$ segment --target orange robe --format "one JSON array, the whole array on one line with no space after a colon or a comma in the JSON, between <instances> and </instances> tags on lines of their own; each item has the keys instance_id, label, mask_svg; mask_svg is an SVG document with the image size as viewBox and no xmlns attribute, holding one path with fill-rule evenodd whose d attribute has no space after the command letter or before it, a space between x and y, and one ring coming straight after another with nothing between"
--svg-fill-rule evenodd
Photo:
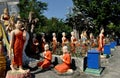
<instances>
[{"instance_id":1,"label":"orange robe","mask_svg":"<svg viewBox=\"0 0 120 78\"><path fill-rule=\"evenodd\" d=\"M74 37L73 42L72 41L70 45L71 47L71 52L75 53L75 45L76 47L75 42L78 40L75 38Z\"/></svg>"},{"instance_id":2,"label":"orange robe","mask_svg":"<svg viewBox=\"0 0 120 78\"><path fill-rule=\"evenodd\" d=\"M53 42L53 52L56 52L57 44L56 40L53 40L52 44Z\"/></svg>"},{"instance_id":3,"label":"orange robe","mask_svg":"<svg viewBox=\"0 0 120 78\"><path fill-rule=\"evenodd\" d=\"M68 53L66 53L63 57L64 60L62 64L60 64L56 65L54 69L60 73L64 73L68 71L69 68L70 70L71 59L71 55Z\"/></svg>"},{"instance_id":4,"label":"orange robe","mask_svg":"<svg viewBox=\"0 0 120 78\"><path fill-rule=\"evenodd\" d=\"M41 43L41 47L43 53L44 51L44 47L46 43L46 42L42 40Z\"/></svg>"},{"instance_id":5,"label":"orange robe","mask_svg":"<svg viewBox=\"0 0 120 78\"><path fill-rule=\"evenodd\" d=\"M99 36L98 43L98 49L96 49L100 52L102 52L104 48L104 35L102 33L102 39L101 40L103 41L100 41L100 37ZM101 45L102 45L102 46L101 47Z\"/></svg>"},{"instance_id":6,"label":"orange robe","mask_svg":"<svg viewBox=\"0 0 120 78\"><path fill-rule=\"evenodd\" d=\"M12 65L14 65L21 66L22 64L22 56L23 48L25 40L23 40L23 32L21 31L17 34L15 34L14 39L14 43L13 47L14 45L13 49L14 57L12 60Z\"/></svg>"},{"instance_id":7,"label":"orange robe","mask_svg":"<svg viewBox=\"0 0 120 78\"><path fill-rule=\"evenodd\" d=\"M64 41L62 42L62 46L65 46L67 41L68 41L67 38L64 38Z\"/></svg>"},{"instance_id":8,"label":"orange robe","mask_svg":"<svg viewBox=\"0 0 120 78\"><path fill-rule=\"evenodd\" d=\"M48 50L48 52L47 50L45 54L46 58L45 57L44 61L38 63L37 66L43 68L47 68L51 65L52 55L51 51Z\"/></svg>"},{"instance_id":9,"label":"orange robe","mask_svg":"<svg viewBox=\"0 0 120 78\"><path fill-rule=\"evenodd\" d=\"M35 38L34 40L33 38L32 48L32 52L36 52L35 53L39 52L39 47L38 49L39 43L39 41ZM37 45L36 46L36 44L37 44Z\"/></svg>"}]
</instances>

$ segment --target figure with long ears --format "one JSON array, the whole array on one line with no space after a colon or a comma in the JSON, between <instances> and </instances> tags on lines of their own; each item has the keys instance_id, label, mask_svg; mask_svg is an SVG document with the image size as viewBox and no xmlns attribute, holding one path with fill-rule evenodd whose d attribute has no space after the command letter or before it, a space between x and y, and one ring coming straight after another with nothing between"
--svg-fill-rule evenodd
<instances>
[{"instance_id":1,"label":"figure with long ears","mask_svg":"<svg viewBox=\"0 0 120 78\"><path fill-rule=\"evenodd\" d=\"M53 53L57 52L56 51L57 46L57 42L56 33L51 34L53 35L52 41L53 39L52 43Z\"/></svg>"},{"instance_id":2,"label":"figure with long ears","mask_svg":"<svg viewBox=\"0 0 120 78\"><path fill-rule=\"evenodd\" d=\"M102 28L99 35L98 40L98 49L97 50L102 53L104 49L104 29Z\"/></svg>"},{"instance_id":3,"label":"figure with long ears","mask_svg":"<svg viewBox=\"0 0 120 78\"><path fill-rule=\"evenodd\" d=\"M3 14L1 16L1 21L5 24L3 25L8 26L10 17L9 15L8 8L4 8Z\"/></svg>"},{"instance_id":4,"label":"figure with long ears","mask_svg":"<svg viewBox=\"0 0 120 78\"><path fill-rule=\"evenodd\" d=\"M44 69L49 68L49 67L51 64L52 57L52 53L49 49L49 45L47 44L46 43L44 47L45 51L43 53L44 60L42 62L38 62L37 66L39 67L37 68Z\"/></svg>"},{"instance_id":5,"label":"figure with long ears","mask_svg":"<svg viewBox=\"0 0 120 78\"><path fill-rule=\"evenodd\" d=\"M62 49L63 53L60 57L62 61L62 63L55 66L54 69L58 74L63 74L67 72L68 72L71 67L70 68L71 60L71 56L68 50L68 47L67 46L63 46Z\"/></svg>"},{"instance_id":6,"label":"figure with long ears","mask_svg":"<svg viewBox=\"0 0 120 78\"><path fill-rule=\"evenodd\" d=\"M71 32L71 43L70 44L71 48L71 52L74 53L75 53L75 49L77 41L77 39L75 37L75 33L73 32Z\"/></svg>"},{"instance_id":7,"label":"figure with long ears","mask_svg":"<svg viewBox=\"0 0 120 78\"><path fill-rule=\"evenodd\" d=\"M66 35L64 31L62 34L62 46L65 46L68 42L68 38L67 40Z\"/></svg>"},{"instance_id":8,"label":"figure with long ears","mask_svg":"<svg viewBox=\"0 0 120 78\"><path fill-rule=\"evenodd\" d=\"M22 73L26 72L23 68L22 64L23 66L22 59L23 51L24 43L26 39L26 31L22 30L24 31L21 30L22 26L22 22L19 20L17 20L17 23L15 25L16 29L11 32L10 47L9 56L11 59L11 65L10 66L12 70L12 72L16 72L17 66L19 70L18 71Z\"/></svg>"}]
</instances>

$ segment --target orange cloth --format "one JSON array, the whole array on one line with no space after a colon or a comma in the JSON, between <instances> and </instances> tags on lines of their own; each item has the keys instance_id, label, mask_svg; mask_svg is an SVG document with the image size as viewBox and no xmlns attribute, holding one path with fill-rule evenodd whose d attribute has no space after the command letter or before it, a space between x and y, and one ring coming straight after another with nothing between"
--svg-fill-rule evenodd
<instances>
[{"instance_id":1,"label":"orange cloth","mask_svg":"<svg viewBox=\"0 0 120 78\"><path fill-rule=\"evenodd\" d=\"M42 68L47 68L51 65L52 55L51 51L47 50L49 51L46 51L45 55L46 59L45 57L44 61L38 63L37 65Z\"/></svg>"},{"instance_id":2,"label":"orange cloth","mask_svg":"<svg viewBox=\"0 0 120 78\"><path fill-rule=\"evenodd\" d=\"M71 55L68 53L66 53L63 57L64 60L62 64L59 64L55 66L55 70L59 72L59 73L63 73L67 72L68 69L70 69L71 59Z\"/></svg>"},{"instance_id":3,"label":"orange cloth","mask_svg":"<svg viewBox=\"0 0 120 78\"><path fill-rule=\"evenodd\" d=\"M32 51L36 53L39 51L38 46L39 46L39 42L35 37L33 40L32 47Z\"/></svg>"},{"instance_id":4,"label":"orange cloth","mask_svg":"<svg viewBox=\"0 0 120 78\"><path fill-rule=\"evenodd\" d=\"M98 49L96 49L100 52L102 52L104 48L104 35L102 33L102 38L100 42L100 38L99 36L98 43ZM102 45L102 46L101 47L101 45Z\"/></svg>"},{"instance_id":5,"label":"orange cloth","mask_svg":"<svg viewBox=\"0 0 120 78\"><path fill-rule=\"evenodd\" d=\"M44 51L44 47L46 43L46 41L45 43L42 39L41 44L41 48L43 53Z\"/></svg>"},{"instance_id":6,"label":"orange cloth","mask_svg":"<svg viewBox=\"0 0 120 78\"><path fill-rule=\"evenodd\" d=\"M23 40L23 32L21 31L17 34L15 34L14 39L14 45L12 46L14 46L13 50L14 54L14 58L12 60L12 64L14 65L21 66L22 64L22 56L23 48L25 40Z\"/></svg>"},{"instance_id":7,"label":"orange cloth","mask_svg":"<svg viewBox=\"0 0 120 78\"><path fill-rule=\"evenodd\" d=\"M75 45L76 47L75 42L78 40L75 38L74 37L73 42L72 41L70 45L71 47L71 52L73 52L74 54L75 50Z\"/></svg>"},{"instance_id":8,"label":"orange cloth","mask_svg":"<svg viewBox=\"0 0 120 78\"><path fill-rule=\"evenodd\" d=\"M67 41L68 41L66 37L62 43L62 46L65 46Z\"/></svg>"},{"instance_id":9,"label":"orange cloth","mask_svg":"<svg viewBox=\"0 0 120 78\"><path fill-rule=\"evenodd\" d=\"M53 40L52 44L53 42L53 52L56 52L57 44L56 40Z\"/></svg>"}]
</instances>

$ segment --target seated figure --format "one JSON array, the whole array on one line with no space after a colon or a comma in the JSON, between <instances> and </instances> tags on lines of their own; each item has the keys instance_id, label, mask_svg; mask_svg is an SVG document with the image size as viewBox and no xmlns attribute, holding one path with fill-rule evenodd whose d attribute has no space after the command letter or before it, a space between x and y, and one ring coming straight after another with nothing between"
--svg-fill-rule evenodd
<instances>
[{"instance_id":1,"label":"seated figure","mask_svg":"<svg viewBox=\"0 0 120 78\"><path fill-rule=\"evenodd\" d=\"M71 56L69 52L68 51L68 47L67 46L63 46L62 51L63 49L63 55L60 56L62 61L63 61L63 63L56 65L54 69L58 74L63 74L69 71L70 69L71 71L70 67L71 63Z\"/></svg>"},{"instance_id":2,"label":"seated figure","mask_svg":"<svg viewBox=\"0 0 120 78\"><path fill-rule=\"evenodd\" d=\"M44 48L45 46L45 51L43 52L44 60L42 62L38 62L37 66L39 67L37 68L44 69L49 68L49 67L51 64L52 57L52 53L49 49L49 45L48 44L45 44Z\"/></svg>"}]
</instances>

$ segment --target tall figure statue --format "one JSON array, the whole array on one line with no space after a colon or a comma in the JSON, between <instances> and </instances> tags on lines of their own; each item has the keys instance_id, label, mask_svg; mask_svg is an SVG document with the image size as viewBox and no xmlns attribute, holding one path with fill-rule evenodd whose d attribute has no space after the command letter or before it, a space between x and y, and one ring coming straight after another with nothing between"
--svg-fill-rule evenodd
<instances>
[{"instance_id":1,"label":"tall figure statue","mask_svg":"<svg viewBox=\"0 0 120 78\"><path fill-rule=\"evenodd\" d=\"M102 28L99 35L98 40L98 50L99 52L103 52L104 48L104 29Z\"/></svg>"},{"instance_id":2,"label":"tall figure statue","mask_svg":"<svg viewBox=\"0 0 120 78\"><path fill-rule=\"evenodd\" d=\"M68 42L68 40L67 40L65 32L63 32L62 35L62 46L65 46Z\"/></svg>"},{"instance_id":3,"label":"tall figure statue","mask_svg":"<svg viewBox=\"0 0 120 78\"><path fill-rule=\"evenodd\" d=\"M45 34L46 33L42 33L41 44L41 49L43 50L41 50L43 53L45 48L44 47L46 43Z\"/></svg>"},{"instance_id":4,"label":"tall figure statue","mask_svg":"<svg viewBox=\"0 0 120 78\"><path fill-rule=\"evenodd\" d=\"M53 39L52 43L53 53L57 52L56 51L57 46L57 42L56 33L51 34L53 35L52 41Z\"/></svg>"},{"instance_id":5,"label":"tall figure statue","mask_svg":"<svg viewBox=\"0 0 120 78\"><path fill-rule=\"evenodd\" d=\"M75 53L75 48L77 40L75 37L75 33L73 32L71 32L71 43L70 44L71 48L71 52L74 53Z\"/></svg>"},{"instance_id":6,"label":"tall figure statue","mask_svg":"<svg viewBox=\"0 0 120 78\"><path fill-rule=\"evenodd\" d=\"M68 47L67 46L63 46L62 50L63 52L63 53L60 57L63 62L62 63L55 66L54 70L59 74L63 74L67 72L71 67L70 68L71 60L71 56L68 50Z\"/></svg>"},{"instance_id":7,"label":"tall figure statue","mask_svg":"<svg viewBox=\"0 0 120 78\"><path fill-rule=\"evenodd\" d=\"M85 43L87 39L87 33L86 32L88 31L82 31L81 36L82 43Z\"/></svg>"},{"instance_id":8,"label":"tall figure statue","mask_svg":"<svg viewBox=\"0 0 120 78\"><path fill-rule=\"evenodd\" d=\"M23 62L22 64L22 57L23 53L22 55L25 40L26 38L26 32L21 30L22 24L23 23L19 20L18 19L16 25L15 23L16 29L11 32L10 46L9 57L10 57L12 61L11 60L11 65L10 66L12 70L13 73L14 71L15 73L17 66L19 70L17 71L21 72L25 72L25 71L22 66Z\"/></svg>"},{"instance_id":9,"label":"tall figure statue","mask_svg":"<svg viewBox=\"0 0 120 78\"><path fill-rule=\"evenodd\" d=\"M3 25L8 26L10 17L9 14L8 10L9 9L5 8L2 15L1 16L1 21L5 24Z\"/></svg>"},{"instance_id":10,"label":"tall figure statue","mask_svg":"<svg viewBox=\"0 0 120 78\"><path fill-rule=\"evenodd\" d=\"M15 29L15 17L13 16L11 16L9 22L8 27L7 25L6 30L8 35L8 39L10 42L10 35L11 31Z\"/></svg>"}]
</instances>

